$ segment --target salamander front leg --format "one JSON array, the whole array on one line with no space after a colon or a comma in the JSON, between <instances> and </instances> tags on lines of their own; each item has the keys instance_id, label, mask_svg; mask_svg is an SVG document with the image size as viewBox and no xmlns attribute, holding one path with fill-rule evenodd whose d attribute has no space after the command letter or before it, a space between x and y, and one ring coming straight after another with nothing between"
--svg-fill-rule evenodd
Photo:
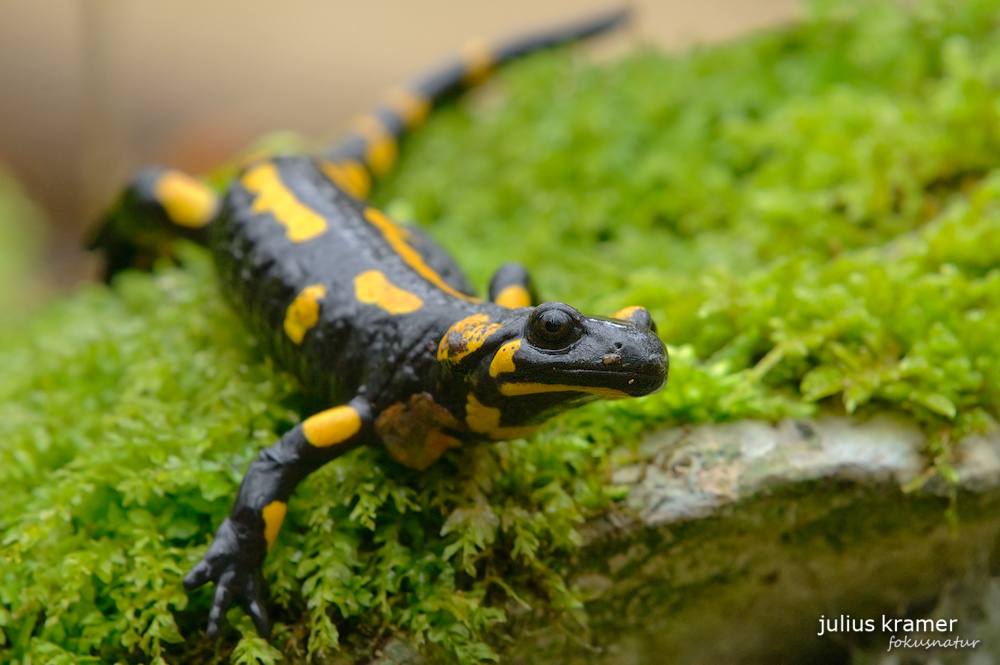
<instances>
[{"instance_id":1,"label":"salamander front leg","mask_svg":"<svg viewBox=\"0 0 1000 665\"><path fill-rule=\"evenodd\" d=\"M489 287L489 300L497 304L512 309L531 306L538 304L538 297L527 269L518 263L505 263L499 267L492 277Z\"/></svg>"},{"instance_id":2,"label":"salamander front leg","mask_svg":"<svg viewBox=\"0 0 1000 665\"><path fill-rule=\"evenodd\" d=\"M234 600L251 616L260 635L266 638L270 635L271 626L267 612L263 577L260 569L267 552L276 539L287 510L287 502L296 485L311 472L340 455L372 439L373 430L371 409L366 399L356 397L346 405L329 409L312 416L285 434L273 445L263 450L249 466L230 514L217 530L215 539L202 559L184 578L184 585L189 591L213 580L216 586L207 632L212 638L219 633L227 609Z\"/></svg>"}]
</instances>

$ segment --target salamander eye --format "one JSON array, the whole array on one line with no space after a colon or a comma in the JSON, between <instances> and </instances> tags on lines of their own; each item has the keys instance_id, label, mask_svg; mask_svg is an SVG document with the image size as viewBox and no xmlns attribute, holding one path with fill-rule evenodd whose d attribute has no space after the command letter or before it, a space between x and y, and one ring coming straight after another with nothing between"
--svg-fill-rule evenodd
<instances>
[{"instance_id":1,"label":"salamander eye","mask_svg":"<svg viewBox=\"0 0 1000 665\"><path fill-rule=\"evenodd\" d=\"M535 308L527 320L527 335L529 343L537 347L555 350L564 348L577 340L581 334L580 318L579 314L568 306L561 303L546 303Z\"/></svg>"}]
</instances>

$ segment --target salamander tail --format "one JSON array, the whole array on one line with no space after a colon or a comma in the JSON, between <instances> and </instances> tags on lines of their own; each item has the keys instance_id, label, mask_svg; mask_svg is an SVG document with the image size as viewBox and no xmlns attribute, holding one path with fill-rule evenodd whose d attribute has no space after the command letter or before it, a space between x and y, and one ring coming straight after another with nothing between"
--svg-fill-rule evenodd
<instances>
[{"instance_id":1,"label":"salamander tail","mask_svg":"<svg viewBox=\"0 0 1000 665\"><path fill-rule=\"evenodd\" d=\"M396 162L398 142L405 132L421 124L434 106L483 81L500 65L533 52L584 39L608 31L625 23L628 18L628 9L617 10L559 27L498 42L494 45L482 40L472 40L454 57L407 83L389 89L381 103L368 113L357 118L348 132L340 141L320 152L320 166L341 188L359 199L367 198L373 178L384 176Z\"/></svg>"}]
</instances>

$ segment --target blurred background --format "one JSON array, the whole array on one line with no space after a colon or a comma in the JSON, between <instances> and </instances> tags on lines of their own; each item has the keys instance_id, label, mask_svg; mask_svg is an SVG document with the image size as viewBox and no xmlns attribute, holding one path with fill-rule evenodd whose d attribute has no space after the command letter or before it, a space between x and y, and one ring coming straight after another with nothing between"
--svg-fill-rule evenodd
<instances>
[{"instance_id":1,"label":"blurred background","mask_svg":"<svg viewBox=\"0 0 1000 665\"><path fill-rule=\"evenodd\" d=\"M138 164L161 163L197 174L223 163L265 133L288 129L313 139L333 138L355 114L374 104L385 88L450 55L471 37L498 38L619 6L606 0L507 0L503 3L474 0L365 0L292 0L280 3L251 0L171 0L167 3L120 0L0 0L0 168L6 167L40 207L47 222L44 248L47 282L61 288L93 275L93 263L82 249L86 233ZM596 48L605 53L623 52L644 43L668 49L686 48L793 20L799 11L796 0L707 0L697 3L674 0L633 0L633 26Z\"/></svg>"}]
</instances>

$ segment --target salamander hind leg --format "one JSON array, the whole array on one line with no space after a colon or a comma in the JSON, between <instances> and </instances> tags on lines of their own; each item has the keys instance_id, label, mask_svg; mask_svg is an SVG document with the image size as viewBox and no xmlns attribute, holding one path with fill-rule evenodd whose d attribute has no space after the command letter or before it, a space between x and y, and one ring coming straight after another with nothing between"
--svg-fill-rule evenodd
<instances>
[{"instance_id":1,"label":"salamander hind leg","mask_svg":"<svg viewBox=\"0 0 1000 665\"><path fill-rule=\"evenodd\" d=\"M366 399L357 397L346 405L328 409L310 417L285 434L273 445L263 450L249 466L230 514L219 527L214 540L201 561L192 568L184 578L184 585L189 591L210 581L216 584L207 631L210 636L218 635L227 610L234 600L251 616L260 635L267 638L272 630L266 607L265 587L260 568L268 550L276 540L286 513L288 501L296 485L314 470L359 445L371 442L374 436L371 409Z\"/></svg>"},{"instance_id":2,"label":"salamander hind leg","mask_svg":"<svg viewBox=\"0 0 1000 665\"><path fill-rule=\"evenodd\" d=\"M539 300L530 276L526 268L518 263L505 263L499 267L492 277L489 287L489 300L497 304L512 309L537 305Z\"/></svg>"},{"instance_id":3,"label":"salamander hind leg","mask_svg":"<svg viewBox=\"0 0 1000 665\"><path fill-rule=\"evenodd\" d=\"M129 267L148 268L156 258L172 254L169 242L172 237L182 237L204 244L207 237L207 228L215 217L220 207L219 197L210 187L179 171L159 166L149 166L139 170L105 217L90 243L90 249L99 251L105 257L105 279L110 280L115 274Z\"/></svg>"}]
</instances>

